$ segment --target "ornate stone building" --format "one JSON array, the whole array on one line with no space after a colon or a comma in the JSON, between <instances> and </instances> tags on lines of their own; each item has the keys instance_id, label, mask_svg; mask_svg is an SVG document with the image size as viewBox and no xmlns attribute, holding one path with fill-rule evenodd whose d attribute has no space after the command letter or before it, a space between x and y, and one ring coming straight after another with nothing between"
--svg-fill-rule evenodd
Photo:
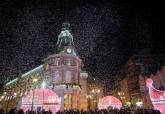
<instances>
[{"instance_id":1,"label":"ornate stone building","mask_svg":"<svg viewBox=\"0 0 165 114\"><path fill-rule=\"evenodd\" d=\"M87 81L88 73L82 72L81 69L81 60L77 55L77 53L74 47L73 38L72 34L70 32L69 27L70 27L69 23L63 23L61 32L58 36L57 47L58 45L58 51L56 54L50 55L46 58L44 59L44 63L38 67L26 73L21 75L17 78L9 82L5 85L1 94L0 100L0 104L7 110L12 107L17 106L21 107L21 98L26 96L30 91L40 87L44 84L45 85L47 89L53 90L60 98L61 104L60 108L61 110L74 108L81 109L87 109L87 98L86 100L87 92ZM38 107L33 106L34 104L32 100L32 107L36 108ZM33 94L32 99L35 99L35 94Z\"/></svg>"},{"instance_id":2,"label":"ornate stone building","mask_svg":"<svg viewBox=\"0 0 165 114\"><path fill-rule=\"evenodd\" d=\"M81 89L83 90L86 88L81 88L83 84L87 83L86 82L82 83L84 79L84 77L81 77L80 73L81 71L81 60L77 55L75 48L74 49L73 37L70 32L69 29L69 23L63 23L63 27L61 32L58 36L57 47L58 45L58 53L53 55L48 56L44 61L45 71L44 73L45 77L45 78L54 91L62 98L62 104L61 109L65 109L64 108L68 109L73 108L77 108L81 107L82 108L86 108L79 105L82 104L79 99L81 94L82 96ZM85 96L85 93L82 94Z\"/></svg>"}]
</instances>

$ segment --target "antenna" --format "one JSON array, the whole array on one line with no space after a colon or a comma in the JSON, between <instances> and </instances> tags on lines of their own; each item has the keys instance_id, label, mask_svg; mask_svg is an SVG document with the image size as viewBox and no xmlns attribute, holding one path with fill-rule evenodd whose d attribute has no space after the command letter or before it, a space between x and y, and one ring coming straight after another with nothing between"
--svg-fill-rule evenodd
<instances>
[{"instance_id":1,"label":"antenna","mask_svg":"<svg viewBox=\"0 0 165 114\"><path fill-rule=\"evenodd\" d=\"M67 22L64 22L62 25L62 30L69 30L70 26L71 25Z\"/></svg>"},{"instance_id":2,"label":"antenna","mask_svg":"<svg viewBox=\"0 0 165 114\"><path fill-rule=\"evenodd\" d=\"M68 9L69 3L68 5L68 0L65 0L64 3L64 22L67 23L68 21L68 15L69 7Z\"/></svg>"}]
</instances>

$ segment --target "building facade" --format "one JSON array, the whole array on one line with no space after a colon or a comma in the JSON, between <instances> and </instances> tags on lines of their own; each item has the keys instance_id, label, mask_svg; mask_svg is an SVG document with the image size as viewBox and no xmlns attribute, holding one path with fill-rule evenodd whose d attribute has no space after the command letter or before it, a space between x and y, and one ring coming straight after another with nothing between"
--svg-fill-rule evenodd
<instances>
[{"instance_id":1,"label":"building facade","mask_svg":"<svg viewBox=\"0 0 165 114\"><path fill-rule=\"evenodd\" d=\"M74 108L79 109L87 109L87 98L86 100L87 92L87 81L88 73L85 73L81 71L81 60L77 55L76 49L74 48L73 37L69 29L70 26L69 23L63 23L61 32L58 36L58 40L56 46L57 44L58 51L56 54L50 55L42 61L44 62L44 63L38 67L26 73L21 75L17 78L9 82L4 86L3 91L1 94L0 102L5 108L7 110L13 106L17 105L21 106L21 101L20 103L21 98L25 96L32 90L43 87L41 86L45 84L45 88L52 90L60 97L61 104L60 109L61 110ZM34 104L33 101L32 104ZM31 106L34 107L36 106Z\"/></svg>"},{"instance_id":2,"label":"building facade","mask_svg":"<svg viewBox=\"0 0 165 114\"><path fill-rule=\"evenodd\" d=\"M103 97L103 84L102 84L98 81L99 80L91 76L89 76L88 79L88 85L87 94L88 92L87 96L88 104L87 102L88 106L88 109L94 109L98 108L98 105L99 99Z\"/></svg>"},{"instance_id":3,"label":"building facade","mask_svg":"<svg viewBox=\"0 0 165 114\"><path fill-rule=\"evenodd\" d=\"M164 73L164 68L163 66L162 70L158 71L154 74L152 74L153 70L155 70L154 67L159 63L157 63L154 61L158 59L154 59L157 58L162 59L158 57L160 56L158 55L154 55L149 52L145 50L145 51L142 52L136 55L133 55L128 61L121 71L121 74L123 78L119 82L116 92L116 97L117 95L120 99L121 97L125 98L120 100L124 102L122 103L125 105L131 105L135 107L138 106L142 106L145 108L153 108L149 95L149 92L147 87L146 86L146 79L148 78L152 78L154 82L154 87L156 87L156 89L163 90L164 86L165 88ZM120 94L120 95L118 94L119 92ZM125 93L124 94L124 95L121 94Z\"/></svg>"}]
</instances>

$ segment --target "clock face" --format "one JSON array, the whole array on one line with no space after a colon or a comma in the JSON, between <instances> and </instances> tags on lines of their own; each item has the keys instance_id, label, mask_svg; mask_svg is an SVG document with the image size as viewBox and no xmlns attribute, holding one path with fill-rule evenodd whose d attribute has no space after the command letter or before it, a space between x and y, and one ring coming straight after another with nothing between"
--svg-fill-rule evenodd
<instances>
[{"instance_id":1,"label":"clock face","mask_svg":"<svg viewBox=\"0 0 165 114\"><path fill-rule=\"evenodd\" d=\"M67 50L67 53L71 53L72 51L69 47Z\"/></svg>"}]
</instances>

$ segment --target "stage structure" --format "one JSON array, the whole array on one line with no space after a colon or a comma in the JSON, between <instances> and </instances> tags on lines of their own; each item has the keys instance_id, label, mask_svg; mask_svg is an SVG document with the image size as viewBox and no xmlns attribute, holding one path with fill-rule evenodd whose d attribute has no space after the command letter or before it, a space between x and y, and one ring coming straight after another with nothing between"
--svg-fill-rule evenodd
<instances>
[{"instance_id":1,"label":"stage structure","mask_svg":"<svg viewBox=\"0 0 165 114\"><path fill-rule=\"evenodd\" d=\"M156 89L156 88L153 87L153 80L151 79L147 79L146 81L146 85L149 89L149 95L152 103L154 107L154 109L159 110L161 110L159 111L163 114L165 114L165 91L161 91Z\"/></svg>"},{"instance_id":2,"label":"stage structure","mask_svg":"<svg viewBox=\"0 0 165 114\"><path fill-rule=\"evenodd\" d=\"M60 110L75 108L80 109L87 109L87 98L86 100L87 92L87 81L88 73L85 72L81 70L81 60L77 54L76 50L74 46L73 37L69 30L70 24L68 23L63 23L61 32L58 36L58 40L56 44L58 49L57 53L49 56L43 60L44 63L28 72L19 76L15 79L7 83L4 88L2 94L1 92L0 102L6 109L7 110L13 106L17 106L19 107L23 106L22 98L24 100L26 96L30 95L33 101L35 100L36 95L36 91L42 91L43 89L43 85L46 90L44 91L50 91L50 93L54 92L54 96L59 99L60 103L57 103ZM41 107L43 108L44 106L35 107L34 106L34 102L33 102L31 107L31 109L38 109ZM39 93L37 96L40 96ZM47 105L47 109L49 108Z\"/></svg>"}]
</instances>

